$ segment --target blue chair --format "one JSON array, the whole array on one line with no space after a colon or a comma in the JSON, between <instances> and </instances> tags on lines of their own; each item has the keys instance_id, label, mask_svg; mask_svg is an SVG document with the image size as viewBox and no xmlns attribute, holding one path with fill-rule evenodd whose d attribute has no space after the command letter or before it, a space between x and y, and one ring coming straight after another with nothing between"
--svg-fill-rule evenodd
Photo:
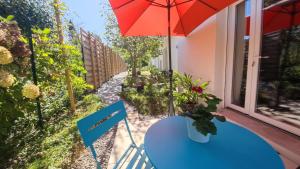
<instances>
[{"instance_id":1,"label":"blue chair","mask_svg":"<svg viewBox=\"0 0 300 169\"><path fill-rule=\"evenodd\" d=\"M129 169L135 168L138 169L144 168L149 169L154 169L150 162L145 153L142 144L139 148L134 141L131 134L126 117L127 115L124 105L123 101L119 101L98 111L78 121L77 124L80 134L86 147L90 148L94 159L95 159L98 169L101 169L101 166L97 159L97 155L93 145L94 142L116 124L122 120L124 120L131 142L131 143L114 167L114 169L118 168L123 167L124 162L128 160L129 162L126 168Z\"/></svg>"}]
</instances>

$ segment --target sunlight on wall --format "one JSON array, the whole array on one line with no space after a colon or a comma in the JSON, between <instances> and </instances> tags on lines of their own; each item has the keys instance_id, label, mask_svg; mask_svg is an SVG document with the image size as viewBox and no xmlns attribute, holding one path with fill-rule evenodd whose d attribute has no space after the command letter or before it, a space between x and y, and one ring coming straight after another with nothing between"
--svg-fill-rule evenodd
<instances>
[{"instance_id":1,"label":"sunlight on wall","mask_svg":"<svg viewBox=\"0 0 300 169\"><path fill-rule=\"evenodd\" d=\"M188 37L178 41L177 43L178 63L179 72L191 74L196 80L200 78L204 81L211 81L210 88L211 92L214 88L214 80L215 72L214 68L215 62L216 35L216 18L217 17L213 16L193 31Z\"/></svg>"}]
</instances>

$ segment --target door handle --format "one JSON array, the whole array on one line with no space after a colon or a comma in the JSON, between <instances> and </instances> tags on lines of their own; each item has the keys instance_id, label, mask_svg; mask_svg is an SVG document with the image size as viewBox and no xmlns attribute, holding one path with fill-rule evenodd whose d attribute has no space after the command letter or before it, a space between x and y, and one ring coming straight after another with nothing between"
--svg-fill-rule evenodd
<instances>
[{"instance_id":1,"label":"door handle","mask_svg":"<svg viewBox=\"0 0 300 169\"><path fill-rule=\"evenodd\" d=\"M264 59L269 59L271 57L269 56L257 56L257 58Z\"/></svg>"}]
</instances>

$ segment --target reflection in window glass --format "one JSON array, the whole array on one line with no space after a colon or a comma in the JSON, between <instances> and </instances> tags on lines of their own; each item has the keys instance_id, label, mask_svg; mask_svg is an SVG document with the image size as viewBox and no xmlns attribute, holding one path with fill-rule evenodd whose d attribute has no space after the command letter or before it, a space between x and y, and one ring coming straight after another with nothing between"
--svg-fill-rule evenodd
<instances>
[{"instance_id":1,"label":"reflection in window glass","mask_svg":"<svg viewBox=\"0 0 300 169\"><path fill-rule=\"evenodd\" d=\"M257 101L256 105L257 113L267 116L274 119L300 128L300 25L300 0L292 1L265 0L262 18L262 36L261 53L259 73L259 77L257 95Z\"/></svg>"},{"instance_id":2,"label":"reflection in window glass","mask_svg":"<svg viewBox=\"0 0 300 169\"><path fill-rule=\"evenodd\" d=\"M246 84L247 74L248 53L250 36L249 35L249 29L246 27L250 24L246 24L249 22L250 18L250 0L247 0L237 5L236 12L236 20L235 43L234 56L233 65L232 91L232 95L231 101L232 99L232 104L234 104L240 107L244 107L245 103Z\"/></svg>"}]
</instances>

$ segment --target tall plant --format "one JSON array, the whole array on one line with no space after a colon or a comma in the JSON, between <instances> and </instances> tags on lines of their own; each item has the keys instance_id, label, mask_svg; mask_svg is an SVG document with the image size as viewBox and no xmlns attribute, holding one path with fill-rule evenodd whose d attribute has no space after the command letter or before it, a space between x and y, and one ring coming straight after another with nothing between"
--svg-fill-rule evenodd
<instances>
[{"instance_id":1,"label":"tall plant","mask_svg":"<svg viewBox=\"0 0 300 169\"><path fill-rule=\"evenodd\" d=\"M92 86L88 85L85 81L82 75L86 74L86 71L83 66L80 49L78 46L71 44L65 44L62 46L57 40L57 33L47 28L45 29L34 29L34 46L37 60L38 78L41 88L43 92L42 103L42 107L46 114L47 112L56 112L60 109L66 108L67 94L67 89L65 84L66 78L65 74L65 70L67 67L70 68L70 77L72 81L74 91L74 95L80 96L88 89L92 88ZM67 59L63 57L65 53L70 57ZM62 48L64 48L64 54Z\"/></svg>"},{"instance_id":2,"label":"tall plant","mask_svg":"<svg viewBox=\"0 0 300 169\"><path fill-rule=\"evenodd\" d=\"M10 146L6 146L6 140L12 133L17 131L12 130L12 127L18 123L17 120L27 115L28 112L32 112L34 111L32 102L29 101L36 99L40 94L39 88L30 82L29 79L30 75L28 71L28 65L29 57L31 53L26 44L26 41L21 34L20 30L16 22L12 21L13 16L9 16L5 19L0 17L0 129L0 152L5 152L11 148ZM0 161L2 160L0 157Z\"/></svg>"},{"instance_id":3,"label":"tall plant","mask_svg":"<svg viewBox=\"0 0 300 169\"><path fill-rule=\"evenodd\" d=\"M57 31L59 44L62 46L61 51L62 49L63 57L66 58L68 60L65 47L64 46L64 40L63 27L61 19L62 12L61 11L62 7L61 9L62 3L59 1L61 0L54 0L53 2L53 6L55 11L55 15ZM71 70L69 66L68 65L65 69L65 74L66 82L68 93L71 110L73 113L76 109L76 100L75 100L73 88L71 78Z\"/></svg>"},{"instance_id":4,"label":"tall plant","mask_svg":"<svg viewBox=\"0 0 300 169\"><path fill-rule=\"evenodd\" d=\"M112 46L115 51L119 52L121 56L123 56L131 72L132 77L134 81L137 76L137 70L142 67L149 65L151 59L160 56L161 52L163 41L161 37L133 37L127 37L121 36L116 18L111 9L110 10L110 6L104 3L103 6L104 6L102 11L104 16L106 17L105 34L105 38L111 47Z\"/></svg>"}]
</instances>

